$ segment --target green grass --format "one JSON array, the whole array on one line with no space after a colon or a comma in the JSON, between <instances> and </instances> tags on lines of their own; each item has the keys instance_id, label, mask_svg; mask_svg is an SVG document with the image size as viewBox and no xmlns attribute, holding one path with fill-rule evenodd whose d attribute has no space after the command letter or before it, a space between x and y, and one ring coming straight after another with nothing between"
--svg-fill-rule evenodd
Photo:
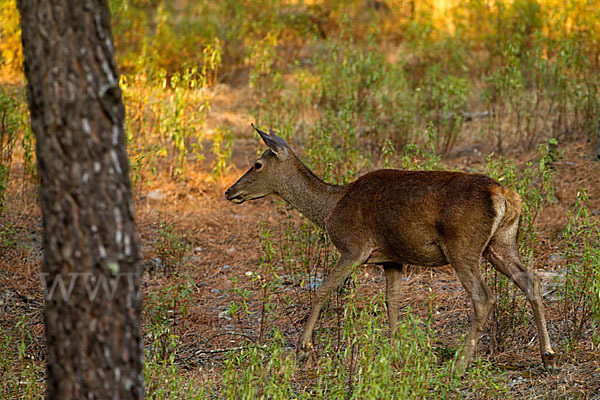
<instances>
[{"instance_id":1,"label":"green grass","mask_svg":"<svg viewBox=\"0 0 600 400\"><path fill-rule=\"evenodd\" d=\"M41 397L43 393L43 367L27 353L27 347L32 341L31 334L26 325L27 320L24 315L16 324L12 330L0 329L0 397L8 399L37 399Z\"/></svg>"},{"instance_id":2,"label":"green grass","mask_svg":"<svg viewBox=\"0 0 600 400\"><path fill-rule=\"evenodd\" d=\"M318 336L317 353L327 357L318 357L307 367L297 366L293 349L288 346L278 330L271 332L272 340L266 345L248 344L247 348L241 351L232 352L224 362L223 382L215 382L206 391L216 398L247 399L259 398L280 399L349 399L386 398L403 399L426 398L446 398L455 396L463 390L485 398L505 398L505 379L501 373L488 364L479 361L475 362L467 379L454 379L450 373L452 359L442 359L438 354L444 350L436 348L437 340L428 320L419 319L408 312L406 317L400 322L396 336L396 345L392 345L387 335L383 299L379 294L363 307L358 307L354 289L348 293L341 338L334 329L321 331Z\"/></svg>"}]
</instances>

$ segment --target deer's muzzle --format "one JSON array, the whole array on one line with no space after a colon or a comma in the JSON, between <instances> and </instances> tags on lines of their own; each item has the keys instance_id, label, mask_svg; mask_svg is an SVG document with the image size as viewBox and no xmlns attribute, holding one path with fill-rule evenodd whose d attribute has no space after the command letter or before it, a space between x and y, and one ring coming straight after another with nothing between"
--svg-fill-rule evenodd
<instances>
[{"instance_id":1,"label":"deer's muzzle","mask_svg":"<svg viewBox=\"0 0 600 400\"><path fill-rule=\"evenodd\" d=\"M225 192L225 195L226 199L236 204L240 204L244 202L246 200L243 192L235 190L232 186Z\"/></svg>"}]
</instances>

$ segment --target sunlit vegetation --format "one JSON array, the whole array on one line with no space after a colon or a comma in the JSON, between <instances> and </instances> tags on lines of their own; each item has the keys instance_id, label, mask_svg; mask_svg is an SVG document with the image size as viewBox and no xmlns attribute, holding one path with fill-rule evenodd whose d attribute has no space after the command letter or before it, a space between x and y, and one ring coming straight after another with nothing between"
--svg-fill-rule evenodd
<instances>
[{"instance_id":1,"label":"sunlit vegetation","mask_svg":"<svg viewBox=\"0 0 600 400\"><path fill-rule=\"evenodd\" d=\"M564 224L550 234L540 226L540 214L557 203L555 174L570 143L587 143L585 158L596 157L592 147L600 133L600 8L595 0L470 0L465 2L436 0L208 1L110 0L115 48L127 113L126 128L132 181L139 195L158 180L179 184L187 180L191 171L206 171L207 180L218 186L236 166L230 161L237 142L251 135L248 123L273 128L293 145L312 168L329 182L346 183L367 170L383 167L430 170L461 167L450 161L483 151L483 163L465 170L486 173L519 192L525 201L520 234L523 259L530 265L540 262L539 253L548 240L556 242L552 255L564 261L556 275L549 315L551 339L564 357L560 361L576 367L578 359L598 362L600 339L600 238L597 209L591 209L588 187L576 187L575 195L564 201ZM280 224L265 222L252 226L256 246L262 249L256 263L228 271L227 304L215 318L227 321L227 329L190 344L196 294L212 289L200 286L198 275L192 278L194 248L206 232L179 227L159 213L146 244L153 255L145 276L164 280L161 289L155 285L145 291L146 384L149 398L313 399L424 398L521 398L528 396L509 386L511 368L498 367L492 353L529 346L535 341L528 305L517 288L484 263L485 279L499 298L481 343L486 352L462 380L450 376L449 368L467 317L444 333L438 315L449 312L435 294L404 309L396 347L388 339L382 295L360 293L367 280L358 270L325 306L315 340L321 358L306 370L295 363L293 346L312 294L336 258L326 235L280 205ZM19 19L14 0L0 0L0 219L9 199L8 182L18 179L22 188L37 185L33 138L24 98ZM42 393L43 359L28 356L28 350L39 345L29 330L25 313L22 319L0 319L0 398L37 398ZM0 226L0 278L5 264L19 263L40 244L21 247L24 236L17 224L1 221ZM225 118L209 124L215 94L224 87L243 96L243 127ZM536 396L558 397L558 385L538 371L527 377L544 380L552 394L537 390ZM211 347L215 339L235 337L230 347ZM216 355L199 368L190 359ZM532 352L526 368L539 364L538 355Z\"/></svg>"}]
</instances>

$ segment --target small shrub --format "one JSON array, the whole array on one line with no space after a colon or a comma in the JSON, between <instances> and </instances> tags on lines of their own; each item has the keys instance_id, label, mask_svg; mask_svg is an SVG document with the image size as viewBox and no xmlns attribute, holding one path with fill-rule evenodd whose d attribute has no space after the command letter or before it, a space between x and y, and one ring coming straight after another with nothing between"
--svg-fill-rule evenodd
<instances>
[{"instance_id":1,"label":"small shrub","mask_svg":"<svg viewBox=\"0 0 600 400\"><path fill-rule=\"evenodd\" d=\"M597 223L592 217L587 206L588 198L586 190L578 190L577 199L573 209L569 211L567 225L563 233L568 245L565 254L566 263L565 270L565 281L560 290L560 296L562 311L562 337L566 338L568 344L576 343L587 329L592 329L594 342L597 347L600 343L600 336L597 332L600 325L600 228Z\"/></svg>"},{"instance_id":2,"label":"small shrub","mask_svg":"<svg viewBox=\"0 0 600 400\"><path fill-rule=\"evenodd\" d=\"M18 104L10 92L0 87L0 216L1 216L5 206L7 184L9 179L10 172L14 149L18 138L18 133L19 123Z\"/></svg>"},{"instance_id":3,"label":"small shrub","mask_svg":"<svg viewBox=\"0 0 600 400\"><path fill-rule=\"evenodd\" d=\"M211 172L214 178L217 178L223 175L226 171L229 163L231 159L233 143L234 139L231 128L228 126L220 126L215 130L215 134L213 139L212 152L215 156Z\"/></svg>"},{"instance_id":4,"label":"small shrub","mask_svg":"<svg viewBox=\"0 0 600 400\"><path fill-rule=\"evenodd\" d=\"M158 257L161 259L163 272L166 274L176 271L183 265L184 258L190 247L188 240L187 234L176 232L171 224L161 222L157 234L158 236L155 243L155 249Z\"/></svg>"},{"instance_id":5,"label":"small shrub","mask_svg":"<svg viewBox=\"0 0 600 400\"><path fill-rule=\"evenodd\" d=\"M189 381L183 376L177 358L177 350L181 343L181 338L185 330L191 302L191 287L194 282L187 283L188 278L174 285L168 286L147 294L144 307L147 335L146 342L144 371L147 396L152 399L177 399L204 398L204 390L202 386Z\"/></svg>"},{"instance_id":6,"label":"small shrub","mask_svg":"<svg viewBox=\"0 0 600 400\"><path fill-rule=\"evenodd\" d=\"M455 145L463 123L463 113L465 112L466 100L469 89L469 85L466 79L450 75L442 71L440 64L436 64L428 69L424 79L416 90L420 95L420 114L422 119L433 126L437 133L438 144L443 154L447 154Z\"/></svg>"},{"instance_id":7,"label":"small shrub","mask_svg":"<svg viewBox=\"0 0 600 400\"><path fill-rule=\"evenodd\" d=\"M426 128L424 133L424 142L421 146L412 141L408 142L404 147L401 156L401 165L403 170L437 170L442 168L440 156L437 155L435 145L437 133L433 125L429 124Z\"/></svg>"}]
</instances>

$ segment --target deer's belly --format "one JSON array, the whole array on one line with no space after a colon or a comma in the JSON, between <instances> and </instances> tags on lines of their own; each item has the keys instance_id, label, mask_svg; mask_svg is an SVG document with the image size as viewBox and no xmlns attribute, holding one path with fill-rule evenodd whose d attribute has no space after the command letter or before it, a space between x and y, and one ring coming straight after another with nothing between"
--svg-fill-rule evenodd
<instances>
[{"instance_id":1,"label":"deer's belly","mask_svg":"<svg viewBox=\"0 0 600 400\"><path fill-rule=\"evenodd\" d=\"M431 267L446 265L448 262L441 248L433 242L422 242L417 245L414 243L408 243L401 241L387 241L384 245L376 247L366 262L374 264L385 262L392 262Z\"/></svg>"}]
</instances>

